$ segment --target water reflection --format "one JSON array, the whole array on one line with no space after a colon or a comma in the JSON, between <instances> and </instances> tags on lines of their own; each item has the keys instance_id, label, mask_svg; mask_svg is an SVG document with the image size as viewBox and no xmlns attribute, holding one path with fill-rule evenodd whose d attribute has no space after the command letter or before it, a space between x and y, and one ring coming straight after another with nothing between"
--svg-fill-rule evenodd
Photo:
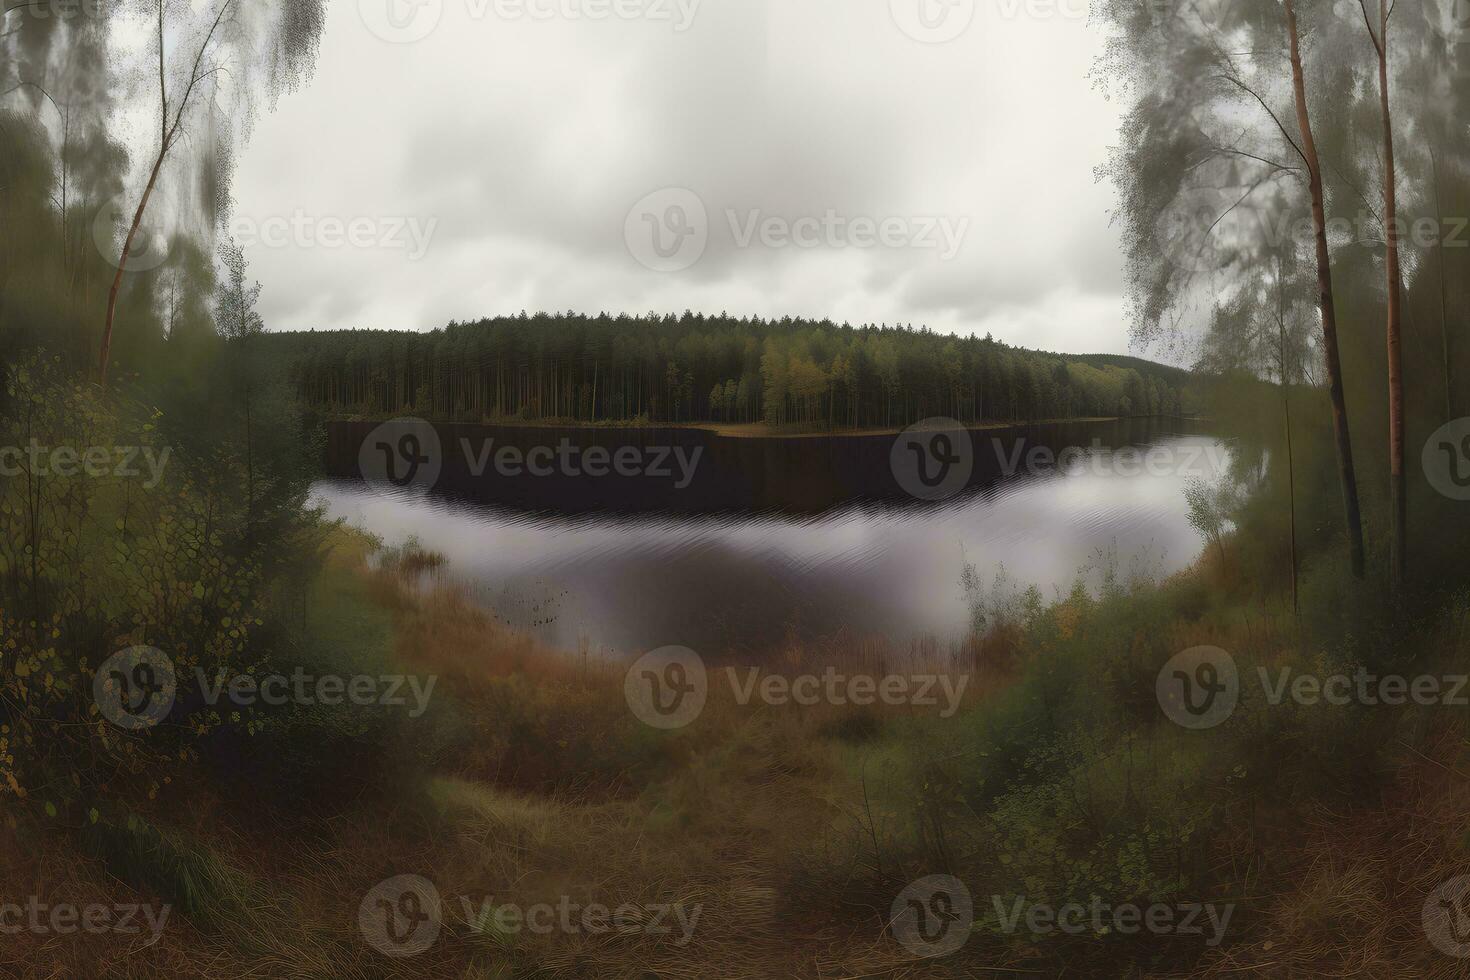
<instances>
[{"instance_id":1,"label":"water reflection","mask_svg":"<svg viewBox=\"0 0 1470 980\"><path fill-rule=\"evenodd\" d=\"M762 479L767 495L753 494L744 510L707 506L728 493L713 485L693 507L647 510L634 501L581 500L567 512L486 501L452 484L430 495L382 490L350 479L325 480L315 490L330 512L396 543L411 535L449 557L451 570L506 622L558 646L575 649L581 640L615 654L679 643L712 656L766 657L788 642L831 636L956 639L969 622L959 576L967 560L987 582L1003 564L1010 580L1039 586L1049 595L1068 589L1080 569L1115 557L1125 573L1134 565L1162 575L1181 569L1198 554L1202 542L1187 520L1182 488L1191 476L1209 477L1224 463L1223 446L1209 437L1150 429L1140 441L1136 426L1066 426L1067 431L979 433L977 463L989 456L1014 457L1017 440L1055 453L1072 444L1066 466L1012 474L988 466L969 491L940 504L904 505L887 494L882 470L866 490L844 473L839 482L830 471L781 481L802 499L783 508ZM755 469L762 475L789 467L791 446L742 439L718 465L768 455ZM816 510L811 502L840 490L847 499ZM523 489L495 484L492 496L515 498ZM829 448L806 450L808 462L832 459ZM1136 451L1108 448L1144 445L1155 450L1147 460Z\"/></svg>"}]
</instances>

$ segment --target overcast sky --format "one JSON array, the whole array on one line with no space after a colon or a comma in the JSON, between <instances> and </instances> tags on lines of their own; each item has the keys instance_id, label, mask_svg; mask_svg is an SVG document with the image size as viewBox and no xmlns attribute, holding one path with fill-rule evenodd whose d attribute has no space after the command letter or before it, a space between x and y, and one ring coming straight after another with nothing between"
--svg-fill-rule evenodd
<instances>
[{"instance_id":1,"label":"overcast sky","mask_svg":"<svg viewBox=\"0 0 1470 980\"><path fill-rule=\"evenodd\" d=\"M1118 113L1087 77L1101 42L1076 0L538 0L340 0L332 3L316 79L259 121L236 176L237 220L271 329L442 327L447 321L530 310L719 312L929 325L937 330L986 333L1026 346L1082 352L1122 352L1128 348L1111 187L1092 176L1116 136Z\"/></svg>"}]
</instances>

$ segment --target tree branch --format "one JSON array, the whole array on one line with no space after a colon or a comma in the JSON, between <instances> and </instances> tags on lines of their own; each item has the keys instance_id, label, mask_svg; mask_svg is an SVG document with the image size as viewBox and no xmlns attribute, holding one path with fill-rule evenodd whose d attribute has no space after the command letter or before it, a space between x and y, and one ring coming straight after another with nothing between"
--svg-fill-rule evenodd
<instances>
[{"instance_id":1,"label":"tree branch","mask_svg":"<svg viewBox=\"0 0 1470 980\"><path fill-rule=\"evenodd\" d=\"M1269 115L1283 136L1306 165L1310 168L1310 163L1302 149L1291 136L1275 113L1260 95L1242 81L1230 74L1222 74L1222 77L1253 97Z\"/></svg>"}]
</instances>

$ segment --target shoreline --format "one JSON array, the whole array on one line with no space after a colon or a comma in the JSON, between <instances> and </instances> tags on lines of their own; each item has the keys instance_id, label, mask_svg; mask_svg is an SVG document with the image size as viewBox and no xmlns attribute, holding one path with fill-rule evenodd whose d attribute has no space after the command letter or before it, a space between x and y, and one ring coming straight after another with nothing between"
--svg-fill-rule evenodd
<instances>
[{"instance_id":1,"label":"shoreline","mask_svg":"<svg viewBox=\"0 0 1470 980\"><path fill-rule=\"evenodd\" d=\"M764 423L728 423L715 421L648 423L539 419L534 420L500 419L462 420L425 419L433 425L466 425L505 428L583 429L597 431L682 429L708 432L719 438L740 439L766 439L860 437L890 437L899 435L910 427L836 427L832 428L774 427ZM971 432L978 432L1073 424L1098 424L1149 419L1185 422L1205 422L1209 420L1199 417L1167 415L1133 415L1064 418L1017 421L994 421L963 423L960 427ZM387 421L397 416L323 415L322 423Z\"/></svg>"}]
</instances>

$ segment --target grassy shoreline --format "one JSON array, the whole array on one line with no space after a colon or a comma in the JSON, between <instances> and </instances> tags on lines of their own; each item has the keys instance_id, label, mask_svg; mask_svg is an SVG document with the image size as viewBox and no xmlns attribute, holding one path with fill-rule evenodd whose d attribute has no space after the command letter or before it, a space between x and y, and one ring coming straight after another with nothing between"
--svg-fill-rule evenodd
<instances>
[{"instance_id":1,"label":"grassy shoreline","mask_svg":"<svg viewBox=\"0 0 1470 980\"><path fill-rule=\"evenodd\" d=\"M746 704L714 685L706 712L688 729L659 733L633 720L624 699L622 665L597 665L508 632L452 584L415 585L434 557L378 549L366 535L343 528L333 533L312 602L333 611L317 628L388 639L357 667L439 677L439 699L425 718L357 732L373 768L310 802L281 796L270 779L241 794L188 774L162 799L133 802L146 834L49 827L38 849L11 823L10 874L53 882L47 893L172 902L174 925L127 957L132 976L185 976L207 959L210 976L253 977L290 963L294 976L715 978L970 977L997 970L1166 977L1355 970L1371 976L1412 964L1426 976L1458 976L1424 944L1415 897L1452 873L1466 854L1459 819L1470 799L1465 737L1428 718L1273 711L1258 703L1217 734L1179 730L1135 699L1170 651L1205 642L1230 647L1246 664L1311 666L1316 655L1297 647L1287 603L1258 604L1227 553L1163 582L1113 582L1098 599L1075 593L1050 605L1002 600L1003 615L969 669L975 679L960 715L946 723L923 712ZM1227 942L1215 947L1177 937L1015 935L993 910L1019 898L1059 904L1088 891L1113 901L1218 902L1237 906ZM471 911L490 896L497 906L551 904L567 896L582 904L683 902L701 913L687 944L668 936L488 931ZM974 892L976 931L962 951L942 960L918 960L886 931L890 903L907 882L937 872L956 876ZM430 950L400 962L382 957L357 930L358 903L378 882L404 873L428 877L444 897L442 932ZM56 952L31 935L0 954L0 966L19 977L96 973L116 950L92 943ZM1420 637L1441 667L1466 662L1464 620L1451 617ZM1347 783L1380 786L1380 803L1357 804L1318 769L1350 744L1359 757ZM782 670L902 670L902 665L844 663L840 652L790 648ZM336 738L327 728L255 746L272 757ZM343 759L328 753L312 766L341 778ZM1272 890L1254 884L1269 869Z\"/></svg>"}]
</instances>

